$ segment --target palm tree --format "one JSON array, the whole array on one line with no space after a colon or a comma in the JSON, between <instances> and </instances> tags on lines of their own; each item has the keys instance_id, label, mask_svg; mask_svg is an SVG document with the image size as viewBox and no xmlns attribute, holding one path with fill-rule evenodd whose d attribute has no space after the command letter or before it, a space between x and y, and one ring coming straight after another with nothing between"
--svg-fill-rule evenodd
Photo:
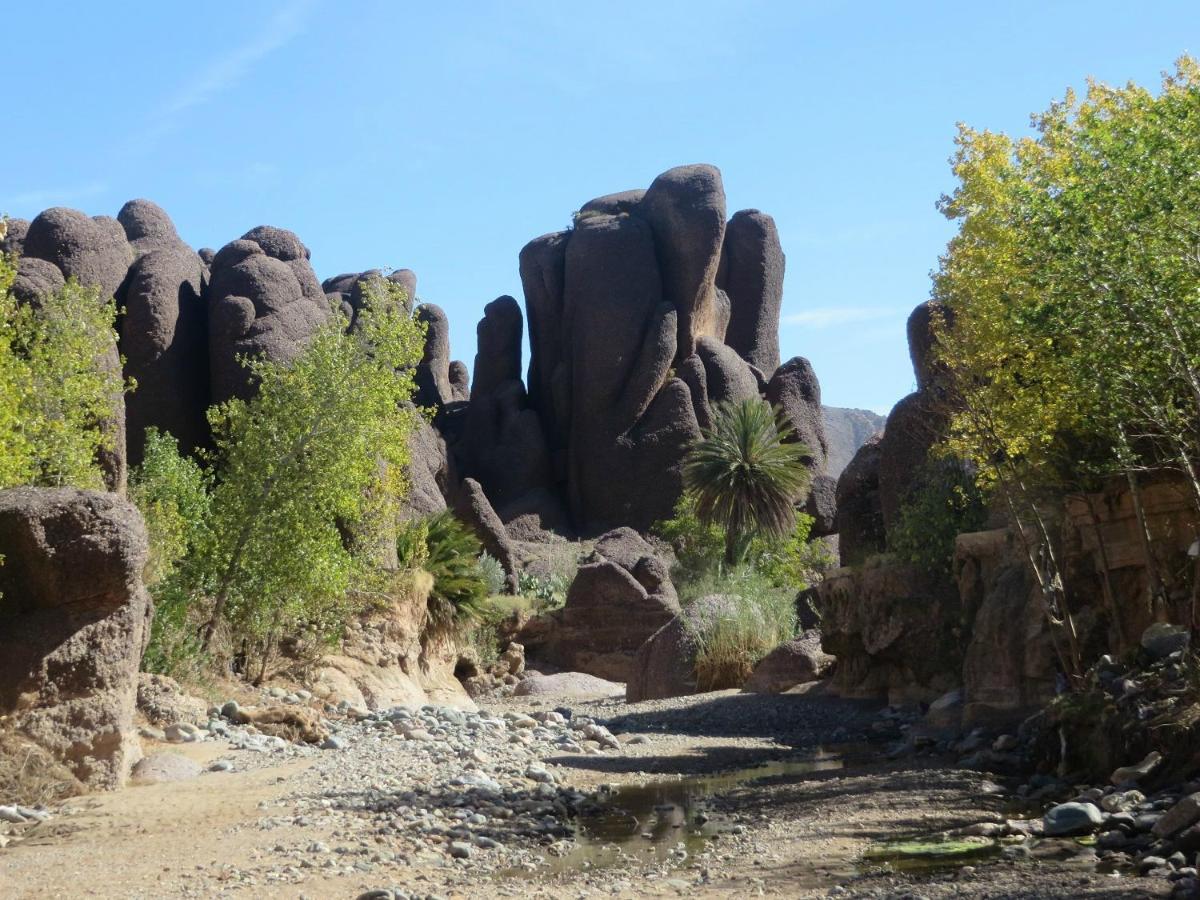
<instances>
[{"instance_id":1,"label":"palm tree","mask_svg":"<svg viewBox=\"0 0 1200 900\"><path fill-rule=\"evenodd\" d=\"M706 525L717 524L725 530L725 562L731 566L739 564L755 534L782 536L790 533L795 523L795 503L808 487L810 474L804 459L812 454L804 445L794 441L793 427L766 400L752 398L738 402L719 404L713 411L712 424L690 450L683 467L684 485L695 496L697 517Z\"/></svg>"}]
</instances>

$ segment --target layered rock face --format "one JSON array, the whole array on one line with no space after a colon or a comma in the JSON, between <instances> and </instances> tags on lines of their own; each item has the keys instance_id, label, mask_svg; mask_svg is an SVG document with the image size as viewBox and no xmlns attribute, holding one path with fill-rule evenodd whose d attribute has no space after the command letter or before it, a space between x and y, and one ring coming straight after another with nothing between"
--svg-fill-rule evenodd
<instances>
[{"instance_id":1,"label":"layered rock face","mask_svg":"<svg viewBox=\"0 0 1200 900\"><path fill-rule=\"evenodd\" d=\"M83 783L102 790L121 786L141 752L133 724L140 660L149 636L151 604L140 578L149 553L144 525L134 506L114 495L70 489L16 488L0 492L0 638L0 714L11 717L17 728L58 757Z\"/></svg>"}]
</instances>

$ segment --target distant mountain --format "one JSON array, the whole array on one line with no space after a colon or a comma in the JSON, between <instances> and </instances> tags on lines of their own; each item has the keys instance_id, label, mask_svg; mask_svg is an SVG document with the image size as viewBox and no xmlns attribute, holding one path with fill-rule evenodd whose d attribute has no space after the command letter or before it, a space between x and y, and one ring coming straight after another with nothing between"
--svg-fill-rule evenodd
<instances>
[{"instance_id":1,"label":"distant mountain","mask_svg":"<svg viewBox=\"0 0 1200 900\"><path fill-rule=\"evenodd\" d=\"M848 464L856 452L866 440L884 427L885 417L868 410L822 406L823 414L828 444L827 473L836 478Z\"/></svg>"}]
</instances>

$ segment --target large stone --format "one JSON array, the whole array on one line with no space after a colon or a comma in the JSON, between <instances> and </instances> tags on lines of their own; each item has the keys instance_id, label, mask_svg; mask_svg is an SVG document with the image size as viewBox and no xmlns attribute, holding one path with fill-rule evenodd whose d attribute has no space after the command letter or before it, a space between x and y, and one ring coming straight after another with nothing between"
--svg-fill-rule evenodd
<instances>
[{"instance_id":1,"label":"large stone","mask_svg":"<svg viewBox=\"0 0 1200 900\"><path fill-rule=\"evenodd\" d=\"M418 518L434 514L446 509L446 497L450 489L450 474L445 442L435 428L422 418L417 423L409 439L410 458L408 468L409 489L403 500L404 518Z\"/></svg>"},{"instance_id":2,"label":"large stone","mask_svg":"<svg viewBox=\"0 0 1200 900\"><path fill-rule=\"evenodd\" d=\"M141 752L133 727L139 663L149 636L151 604L140 578L148 556L148 540L140 515L131 504L113 495L65 488L49 489L26 487L0 492L0 633L0 714L9 716L16 727L61 760L85 784L102 790L121 786Z\"/></svg>"},{"instance_id":3,"label":"large stone","mask_svg":"<svg viewBox=\"0 0 1200 900\"><path fill-rule=\"evenodd\" d=\"M824 537L837 533L837 479L823 474L813 476L803 511L814 519L810 532L810 537Z\"/></svg>"},{"instance_id":4,"label":"large stone","mask_svg":"<svg viewBox=\"0 0 1200 900\"><path fill-rule=\"evenodd\" d=\"M118 213L117 220L121 225L129 243L138 256L157 250L178 250L189 249L179 236L175 227L167 213L159 206L151 201L143 199L135 199L126 203Z\"/></svg>"},{"instance_id":5,"label":"large stone","mask_svg":"<svg viewBox=\"0 0 1200 900\"><path fill-rule=\"evenodd\" d=\"M955 542L954 571L958 593L965 617L972 623L962 664L965 723L993 725L1017 722L1054 697L1057 660L1046 625L1038 589L1014 535L1003 529L959 535Z\"/></svg>"},{"instance_id":6,"label":"large stone","mask_svg":"<svg viewBox=\"0 0 1200 900\"><path fill-rule=\"evenodd\" d=\"M18 262L16 275L12 287L12 291L18 302L36 307L40 305L41 298L54 294L65 287L65 279L61 271L51 262L31 257L21 257Z\"/></svg>"},{"instance_id":7,"label":"large stone","mask_svg":"<svg viewBox=\"0 0 1200 900\"><path fill-rule=\"evenodd\" d=\"M417 404L424 407L441 407L455 400L450 380L449 363L450 345L448 317L439 306L432 304L422 304L416 308L414 318L426 327L422 358L415 372L417 391L415 398Z\"/></svg>"},{"instance_id":8,"label":"large stone","mask_svg":"<svg viewBox=\"0 0 1200 900\"><path fill-rule=\"evenodd\" d=\"M678 335L675 358L679 362L695 351L695 340L704 334L724 339L724 324L728 322L728 307L721 309L716 296L716 277L726 225L725 195L719 170L710 165L689 165L671 169L657 177L638 204L637 211L652 227L662 272L663 296L677 312Z\"/></svg>"},{"instance_id":9,"label":"large stone","mask_svg":"<svg viewBox=\"0 0 1200 900\"><path fill-rule=\"evenodd\" d=\"M947 409L932 391L918 391L903 398L892 408L879 444L879 494L880 512L885 529L890 529L898 521L901 509L913 490L917 489L928 471L931 450L945 435L949 420Z\"/></svg>"},{"instance_id":10,"label":"large stone","mask_svg":"<svg viewBox=\"0 0 1200 900\"><path fill-rule=\"evenodd\" d=\"M486 305L483 317L477 327L478 346L471 387L471 399L494 392L504 384L521 379L521 364L523 321L519 305L511 296L502 296Z\"/></svg>"},{"instance_id":11,"label":"large stone","mask_svg":"<svg viewBox=\"0 0 1200 900\"><path fill-rule=\"evenodd\" d=\"M731 348L712 337L704 336L697 340L696 354L704 367L705 397L710 406L723 403L734 403L759 397L759 384L750 365Z\"/></svg>"},{"instance_id":12,"label":"large stone","mask_svg":"<svg viewBox=\"0 0 1200 900\"><path fill-rule=\"evenodd\" d=\"M528 243L520 252L519 265L526 306L531 352L527 383L531 407L537 411L543 424L552 454L563 454L567 445L570 414L569 377L571 362L566 345L564 315L565 267L568 232L557 232L539 237ZM559 481L565 471L565 463L561 458L556 466Z\"/></svg>"},{"instance_id":13,"label":"large stone","mask_svg":"<svg viewBox=\"0 0 1200 900\"><path fill-rule=\"evenodd\" d=\"M836 493L837 525L840 558L843 566L859 565L871 556L884 551L886 534L880 509L879 486L880 452L881 435L877 435L864 442L839 478Z\"/></svg>"},{"instance_id":14,"label":"large stone","mask_svg":"<svg viewBox=\"0 0 1200 900\"><path fill-rule=\"evenodd\" d=\"M470 391L470 377L469 370L465 363L459 360L451 360L448 369L448 378L452 394L452 400L457 401L465 401L469 399Z\"/></svg>"},{"instance_id":15,"label":"large stone","mask_svg":"<svg viewBox=\"0 0 1200 900\"><path fill-rule=\"evenodd\" d=\"M757 210L743 210L734 214L727 224L716 283L729 296L731 313L724 341L744 359L763 372L774 372L779 366L779 313L782 304L785 260L776 226L772 217Z\"/></svg>"},{"instance_id":16,"label":"large stone","mask_svg":"<svg viewBox=\"0 0 1200 900\"><path fill-rule=\"evenodd\" d=\"M625 524L641 530L670 515L682 487L681 465L686 447L700 435L690 392L684 382L669 378L677 334L677 312L663 297L653 231L640 217L595 215L580 221L567 246L565 312L569 341L566 350L571 358L568 499L575 526L590 532Z\"/></svg>"},{"instance_id":17,"label":"large stone","mask_svg":"<svg viewBox=\"0 0 1200 900\"><path fill-rule=\"evenodd\" d=\"M907 336L911 360L919 389L923 390L932 387L940 376L945 372L944 366L937 360L935 355L936 345L935 323L949 322L949 308L939 301L930 300L917 306L907 321Z\"/></svg>"},{"instance_id":18,"label":"large stone","mask_svg":"<svg viewBox=\"0 0 1200 900\"><path fill-rule=\"evenodd\" d=\"M534 675L519 681L513 692L515 696L591 698L621 697L625 691L624 684L606 680L581 672L565 672L552 675Z\"/></svg>"},{"instance_id":19,"label":"large stone","mask_svg":"<svg viewBox=\"0 0 1200 900\"><path fill-rule=\"evenodd\" d=\"M518 590L518 564L515 552L509 539L503 523L493 508L479 483L473 479L465 478L460 487L454 505L455 515L473 530L487 553L500 562L506 574L506 586L509 593L516 594Z\"/></svg>"},{"instance_id":20,"label":"large stone","mask_svg":"<svg viewBox=\"0 0 1200 900\"><path fill-rule=\"evenodd\" d=\"M125 360L125 374L136 381L136 389L125 398L129 462L135 466L142 461L146 428L153 427L174 435L185 453L208 444L209 430L206 416L209 400L208 318L202 294L205 266L196 254L181 244L167 249L153 249L145 252L131 270L124 294L125 313L121 322L121 350Z\"/></svg>"},{"instance_id":21,"label":"large stone","mask_svg":"<svg viewBox=\"0 0 1200 900\"><path fill-rule=\"evenodd\" d=\"M837 569L828 573L817 589L824 650L838 658L832 684L842 696L900 703L929 702L958 686L963 662L960 605L956 590L937 576L885 558L874 565L855 569Z\"/></svg>"},{"instance_id":22,"label":"large stone","mask_svg":"<svg viewBox=\"0 0 1200 900\"><path fill-rule=\"evenodd\" d=\"M180 782L198 777L202 771L201 766L195 761L178 753L160 752L144 758L137 763L132 770L131 779L133 783L143 785Z\"/></svg>"},{"instance_id":23,"label":"large stone","mask_svg":"<svg viewBox=\"0 0 1200 900\"><path fill-rule=\"evenodd\" d=\"M569 589L564 608L541 620L533 620L522 639L528 653L562 668L580 671L612 681L625 682L639 645L678 613L679 603L665 564L633 529L621 528L600 537L590 561L580 567Z\"/></svg>"},{"instance_id":24,"label":"large stone","mask_svg":"<svg viewBox=\"0 0 1200 900\"><path fill-rule=\"evenodd\" d=\"M293 358L330 315L330 306L309 262L309 252L293 232L262 225L222 248L213 259L208 297L211 400L217 404L233 397L250 398L254 389L249 373L238 360L238 355L257 356L282 363Z\"/></svg>"},{"instance_id":25,"label":"large stone","mask_svg":"<svg viewBox=\"0 0 1200 900\"><path fill-rule=\"evenodd\" d=\"M30 222L24 219L16 218L3 219L3 235L0 239L0 253L14 255L19 257L23 254L24 240L29 228Z\"/></svg>"},{"instance_id":26,"label":"large stone","mask_svg":"<svg viewBox=\"0 0 1200 900\"><path fill-rule=\"evenodd\" d=\"M1047 837L1057 837L1087 835L1096 831L1104 821L1103 813L1092 803L1069 802L1057 805L1048 810L1043 817L1044 832Z\"/></svg>"},{"instance_id":27,"label":"large stone","mask_svg":"<svg viewBox=\"0 0 1200 900\"><path fill-rule=\"evenodd\" d=\"M836 660L822 650L820 631L811 630L775 648L758 662L743 689L753 693L781 693L797 685L816 681L826 676Z\"/></svg>"},{"instance_id":28,"label":"large stone","mask_svg":"<svg viewBox=\"0 0 1200 900\"><path fill-rule=\"evenodd\" d=\"M631 703L693 694L702 690L697 677L696 664L704 636L712 631L720 619L733 615L738 598L721 595L711 595L691 602L679 614L648 638L637 650L626 685L626 701Z\"/></svg>"},{"instance_id":29,"label":"large stone","mask_svg":"<svg viewBox=\"0 0 1200 900\"><path fill-rule=\"evenodd\" d=\"M774 371L766 388L766 399L780 410L794 431L793 440L804 445L808 450L806 461L813 473L824 472L828 449L822 410L820 385L814 370L808 360L801 357L794 357Z\"/></svg>"},{"instance_id":30,"label":"large stone","mask_svg":"<svg viewBox=\"0 0 1200 900\"><path fill-rule=\"evenodd\" d=\"M24 241L23 255L53 262L66 277L75 277L81 284L98 287L102 298L116 297L134 258L134 253L119 222L109 217L89 217L79 211L63 208L54 208L43 211L31 222Z\"/></svg>"},{"instance_id":31,"label":"large stone","mask_svg":"<svg viewBox=\"0 0 1200 900\"><path fill-rule=\"evenodd\" d=\"M1141 647L1151 659L1156 660L1164 659L1174 653L1188 649L1190 642L1190 633L1187 628L1167 623L1153 623L1143 631L1140 641Z\"/></svg>"}]
</instances>

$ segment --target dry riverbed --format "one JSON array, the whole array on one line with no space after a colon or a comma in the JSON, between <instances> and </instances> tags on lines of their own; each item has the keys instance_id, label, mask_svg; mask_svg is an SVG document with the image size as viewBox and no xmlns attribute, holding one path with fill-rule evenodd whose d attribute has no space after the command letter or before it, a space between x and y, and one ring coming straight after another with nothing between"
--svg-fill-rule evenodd
<instances>
[{"instance_id":1,"label":"dry riverbed","mask_svg":"<svg viewBox=\"0 0 1200 900\"><path fill-rule=\"evenodd\" d=\"M761 696L725 692L629 706L615 699L524 697L485 702L479 715L448 710L392 711L360 720L337 720L330 749L257 746L232 726L225 737L154 749L186 754L206 770L197 778L70 800L44 822L8 827L9 846L0 849L0 897L74 897L135 898L205 897L414 898L651 896L1092 897L1168 896L1167 881L1104 874L1074 842L981 843L978 852L937 860L894 854L898 842L925 841L966 826L1013 816L1012 799L982 775L930 759L889 759L885 751L898 723L877 708L827 697L819 688L804 694Z\"/></svg>"}]
</instances>

